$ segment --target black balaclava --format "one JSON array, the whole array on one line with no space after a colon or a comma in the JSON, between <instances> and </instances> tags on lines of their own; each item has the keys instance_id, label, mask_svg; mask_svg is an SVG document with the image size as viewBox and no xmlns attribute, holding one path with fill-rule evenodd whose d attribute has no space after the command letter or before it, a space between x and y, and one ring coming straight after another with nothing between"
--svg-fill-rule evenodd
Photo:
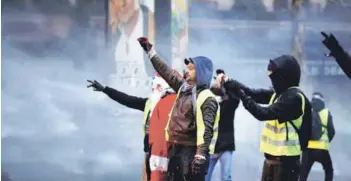
<instances>
[{"instance_id":1,"label":"black balaclava","mask_svg":"<svg viewBox=\"0 0 351 181\"><path fill-rule=\"evenodd\" d=\"M279 94L283 92L289 88L295 86L299 86L300 79L301 73L300 67L297 61L293 56L287 55L283 55L281 56L269 61L268 70L272 72L269 76L271 80L274 89L277 94Z\"/></svg>"},{"instance_id":2,"label":"black balaclava","mask_svg":"<svg viewBox=\"0 0 351 181\"><path fill-rule=\"evenodd\" d=\"M311 102L313 110L317 111L318 112L325 108L325 104L323 95L322 94L318 92L314 92L312 95L312 99Z\"/></svg>"},{"instance_id":3,"label":"black balaclava","mask_svg":"<svg viewBox=\"0 0 351 181\"><path fill-rule=\"evenodd\" d=\"M272 61L270 59L270 62L268 66L268 70L272 72L269 76L274 89L278 94L282 92L286 89L287 89L287 86L284 81L284 76L283 78L282 74L278 68L277 70L276 64Z\"/></svg>"}]
</instances>

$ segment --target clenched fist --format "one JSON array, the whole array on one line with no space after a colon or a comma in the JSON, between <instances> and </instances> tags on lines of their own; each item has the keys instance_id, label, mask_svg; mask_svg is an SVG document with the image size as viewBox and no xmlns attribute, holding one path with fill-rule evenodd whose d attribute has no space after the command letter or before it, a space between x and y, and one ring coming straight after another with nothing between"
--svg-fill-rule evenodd
<instances>
[{"instance_id":1,"label":"clenched fist","mask_svg":"<svg viewBox=\"0 0 351 181\"><path fill-rule=\"evenodd\" d=\"M144 37L141 37L137 39L139 42L141 46L144 50L147 54L151 49L153 45L149 42L148 38Z\"/></svg>"},{"instance_id":2,"label":"clenched fist","mask_svg":"<svg viewBox=\"0 0 351 181\"><path fill-rule=\"evenodd\" d=\"M208 165L208 160L207 162L206 158L201 158L195 157L191 164L191 166L192 174L196 175L201 174L205 174L207 173Z\"/></svg>"}]
</instances>

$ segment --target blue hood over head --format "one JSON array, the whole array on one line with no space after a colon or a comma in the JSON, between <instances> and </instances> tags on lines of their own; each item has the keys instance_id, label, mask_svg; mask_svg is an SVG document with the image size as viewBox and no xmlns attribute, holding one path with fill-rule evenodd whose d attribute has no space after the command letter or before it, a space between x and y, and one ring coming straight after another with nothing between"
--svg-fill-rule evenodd
<instances>
[{"instance_id":1,"label":"blue hood over head","mask_svg":"<svg viewBox=\"0 0 351 181\"><path fill-rule=\"evenodd\" d=\"M185 59L185 64L187 64L190 62L194 64L195 65L197 82L197 86L205 86L208 88L209 88L211 83L213 72L213 65L212 60L209 59L209 58L202 56L196 56L198 57L188 58L190 59Z\"/></svg>"}]
</instances>

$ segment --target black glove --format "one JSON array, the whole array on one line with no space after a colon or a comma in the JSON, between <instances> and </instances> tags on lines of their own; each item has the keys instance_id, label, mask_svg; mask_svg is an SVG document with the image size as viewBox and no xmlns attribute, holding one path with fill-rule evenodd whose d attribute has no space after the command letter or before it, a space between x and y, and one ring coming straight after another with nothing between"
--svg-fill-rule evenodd
<instances>
[{"instance_id":1,"label":"black glove","mask_svg":"<svg viewBox=\"0 0 351 181\"><path fill-rule=\"evenodd\" d=\"M206 159L207 158L203 158L195 157L193 161L192 162L191 166L192 172L195 175L202 174L206 174L207 172L208 167L208 163Z\"/></svg>"},{"instance_id":2,"label":"black glove","mask_svg":"<svg viewBox=\"0 0 351 181\"><path fill-rule=\"evenodd\" d=\"M222 73L225 74L224 70L222 69L217 69L216 72L217 76L218 75Z\"/></svg>"},{"instance_id":3,"label":"black glove","mask_svg":"<svg viewBox=\"0 0 351 181\"><path fill-rule=\"evenodd\" d=\"M149 42L148 38L144 37L141 37L137 39L139 42L141 46L144 50L147 54L151 49L153 45Z\"/></svg>"},{"instance_id":4,"label":"black glove","mask_svg":"<svg viewBox=\"0 0 351 181\"><path fill-rule=\"evenodd\" d=\"M217 68L216 73L217 76L222 73L225 74L224 70L222 69L218 69ZM214 78L215 81L217 78L216 76L212 78Z\"/></svg>"},{"instance_id":5,"label":"black glove","mask_svg":"<svg viewBox=\"0 0 351 181\"><path fill-rule=\"evenodd\" d=\"M325 38L322 42L330 51L330 53L325 55L330 56L334 56L340 52L343 52L343 48L339 45L338 41L333 34L331 34L327 35L325 32L321 32L321 33L324 37Z\"/></svg>"},{"instance_id":6,"label":"black glove","mask_svg":"<svg viewBox=\"0 0 351 181\"><path fill-rule=\"evenodd\" d=\"M87 80L87 82L91 83L86 87L88 88L93 87L93 90L96 91L103 91L105 88L105 86L104 86L97 81L96 80L92 81L93 80Z\"/></svg>"},{"instance_id":7,"label":"black glove","mask_svg":"<svg viewBox=\"0 0 351 181\"><path fill-rule=\"evenodd\" d=\"M230 87L232 91L237 97L241 98L243 95L244 91L241 89L240 84L239 82L235 80L230 80L232 81Z\"/></svg>"}]
</instances>

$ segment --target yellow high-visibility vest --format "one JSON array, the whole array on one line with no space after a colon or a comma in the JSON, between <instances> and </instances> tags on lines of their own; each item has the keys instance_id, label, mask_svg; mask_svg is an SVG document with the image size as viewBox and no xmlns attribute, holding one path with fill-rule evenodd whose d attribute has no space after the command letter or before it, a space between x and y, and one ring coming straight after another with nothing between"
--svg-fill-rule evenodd
<instances>
[{"instance_id":1,"label":"yellow high-visibility vest","mask_svg":"<svg viewBox=\"0 0 351 181\"><path fill-rule=\"evenodd\" d=\"M319 116L321 120L322 126L322 133L323 133L321 137L318 141L316 140L310 140L308 143L308 148L315 149L329 150L329 139L327 129L328 119L329 113L328 109L321 109L323 110L319 111Z\"/></svg>"},{"instance_id":2,"label":"yellow high-visibility vest","mask_svg":"<svg viewBox=\"0 0 351 181\"><path fill-rule=\"evenodd\" d=\"M196 100L196 115L197 135L197 145L200 145L204 143L205 126L202 112L201 107L207 98L211 97L215 98L215 95L208 89L204 89L206 90L201 91L198 96ZM220 115L220 108L218 103L218 107L215 120L213 127L213 134L209 148L209 153L212 154L214 153L215 149L216 142L218 137L218 130ZM173 106L172 110L169 115L169 119L165 129L166 136L166 140L169 141L168 127L171 120L171 116L173 111L174 105ZM177 97L177 99L178 99L180 92L179 90Z\"/></svg>"},{"instance_id":3,"label":"yellow high-visibility vest","mask_svg":"<svg viewBox=\"0 0 351 181\"><path fill-rule=\"evenodd\" d=\"M147 127L148 125L149 114L150 110L151 100L149 99L148 98L145 104L144 110L143 125L143 134L145 137Z\"/></svg>"},{"instance_id":4,"label":"yellow high-visibility vest","mask_svg":"<svg viewBox=\"0 0 351 181\"><path fill-rule=\"evenodd\" d=\"M290 122L280 123L276 120L270 120L265 122L265 125L261 134L260 147L260 151L274 156L296 156L301 154L300 142L299 141L299 136L295 129L290 123ZM297 93L302 97L302 110L303 114L298 118L292 121L292 123L296 126L297 130L301 128L304 112L305 106L305 98L301 93ZM278 98L274 101L276 94L274 93L271 98L269 104L272 104L280 98Z\"/></svg>"}]
</instances>

